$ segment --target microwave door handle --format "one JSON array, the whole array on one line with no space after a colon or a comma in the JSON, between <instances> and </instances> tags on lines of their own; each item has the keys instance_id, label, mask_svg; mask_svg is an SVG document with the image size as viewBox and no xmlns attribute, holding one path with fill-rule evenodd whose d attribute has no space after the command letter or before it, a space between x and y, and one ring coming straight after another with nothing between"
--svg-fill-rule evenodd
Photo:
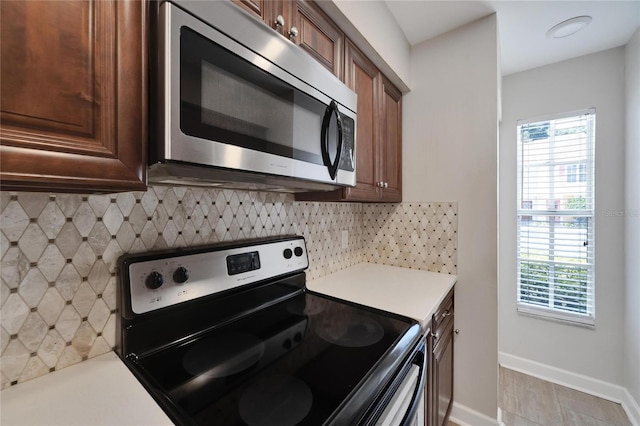
<instances>
[{"instance_id":1,"label":"microwave door handle","mask_svg":"<svg viewBox=\"0 0 640 426\"><path fill-rule=\"evenodd\" d=\"M426 376L426 353L421 350L415 356L412 363L418 365L420 369L420 376L413 393L411 401L407 410L400 424L402 426L410 426L412 420L420 402L420 398L424 398L423 392Z\"/></svg>"},{"instance_id":2,"label":"microwave door handle","mask_svg":"<svg viewBox=\"0 0 640 426\"><path fill-rule=\"evenodd\" d=\"M343 133L342 122L336 101L332 100L325 110L321 131L321 148L324 166L325 165L328 169L329 174L332 180L336 179L339 164L342 152L343 138ZM329 136L328 131L331 119L333 114L335 114L337 122L338 138L338 143L336 149L336 153L334 161L331 161L329 150Z\"/></svg>"}]
</instances>

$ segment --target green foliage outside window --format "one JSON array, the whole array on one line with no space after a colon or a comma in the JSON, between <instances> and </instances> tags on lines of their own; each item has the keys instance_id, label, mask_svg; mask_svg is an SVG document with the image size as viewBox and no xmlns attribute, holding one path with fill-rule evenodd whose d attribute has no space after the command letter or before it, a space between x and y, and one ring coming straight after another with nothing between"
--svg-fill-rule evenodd
<instances>
[{"instance_id":1,"label":"green foliage outside window","mask_svg":"<svg viewBox=\"0 0 640 426\"><path fill-rule=\"evenodd\" d=\"M520 266L520 298L521 302L544 306L549 306L550 290L549 292L550 270L553 266L553 308L580 313L587 313L587 279L588 275L587 266L583 267L572 265L551 264L532 261L521 261Z\"/></svg>"}]
</instances>

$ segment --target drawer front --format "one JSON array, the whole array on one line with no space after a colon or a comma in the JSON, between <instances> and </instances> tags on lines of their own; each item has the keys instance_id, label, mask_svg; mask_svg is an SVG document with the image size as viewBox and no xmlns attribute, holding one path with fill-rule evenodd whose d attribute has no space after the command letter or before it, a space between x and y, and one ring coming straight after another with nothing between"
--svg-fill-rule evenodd
<instances>
[{"instance_id":1,"label":"drawer front","mask_svg":"<svg viewBox=\"0 0 640 426\"><path fill-rule=\"evenodd\" d=\"M433 316L433 320L432 325L436 333L442 334L443 329L447 326L450 321L453 322L454 314L454 293L453 289L452 289L438 308Z\"/></svg>"},{"instance_id":2,"label":"drawer front","mask_svg":"<svg viewBox=\"0 0 640 426\"><path fill-rule=\"evenodd\" d=\"M454 354L453 331L453 321L446 321L447 326L444 328L443 332L434 343L432 364L433 368L432 377L432 389L431 414L432 426L446 426L452 405L453 397L453 391L454 367L453 362Z\"/></svg>"},{"instance_id":3,"label":"drawer front","mask_svg":"<svg viewBox=\"0 0 640 426\"><path fill-rule=\"evenodd\" d=\"M452 318L449 318L444 321L434 330L435 336L433 343L433 352L437 357L442 350L449 337L453 335L453 328L454 326Z\"/></svg>"}]
</instances>

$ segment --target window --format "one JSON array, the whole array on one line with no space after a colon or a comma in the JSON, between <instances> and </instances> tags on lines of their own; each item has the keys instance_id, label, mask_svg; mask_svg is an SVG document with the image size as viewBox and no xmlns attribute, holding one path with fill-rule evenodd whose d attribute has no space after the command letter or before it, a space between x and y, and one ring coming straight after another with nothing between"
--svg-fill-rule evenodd
<instances>
[{"instance_id":1,"label":"window","mask_svg":"<svg viewBox=\"0 0 640 426\"><path fill-rule=\"evenodd\" d=\"M587 169L587 165L583 163L578 164L572 164L567 166L566 182L570 183L575 182L586 182Z\"/></svg>"},{"instance_id":2,"label":"window","mask_svg":"<svg viewBox=\"0 0 640 426\"><path fill-rule=\"evenodd\" d=\"M590 109L556 116L543 120L522 120L518 122L518 197L517 215L518 311L581 324L594 325L594 163L595 109Z\"/></svg>"}]
</instances>

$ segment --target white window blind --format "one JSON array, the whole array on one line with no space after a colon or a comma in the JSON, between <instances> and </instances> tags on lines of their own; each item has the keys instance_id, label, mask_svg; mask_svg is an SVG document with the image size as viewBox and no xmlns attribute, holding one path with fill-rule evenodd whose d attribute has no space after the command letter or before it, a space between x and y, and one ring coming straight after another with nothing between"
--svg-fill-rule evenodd
<instances>
[{"instance_id":1,"label":"white window blind","mask_svg":"<svg viewBox=\"0 0 640 426\"><path fill-rule=\"evenodd\" d=\"M591 109L535 120L522 120L518 122L518 204L517 217L518 311L530 314L589 325L594 325L594 162L595 110Z\"/></svg>"}]
</instances>

